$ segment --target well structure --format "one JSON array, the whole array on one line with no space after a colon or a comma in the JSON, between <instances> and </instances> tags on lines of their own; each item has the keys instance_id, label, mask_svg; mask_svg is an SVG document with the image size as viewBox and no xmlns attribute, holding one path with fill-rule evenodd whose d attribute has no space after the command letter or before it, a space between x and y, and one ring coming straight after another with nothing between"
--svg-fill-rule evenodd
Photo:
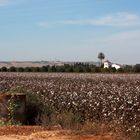
<instances>
[{"instance_id":1,"label":"well structure","mask_svg":"<svg viewBox=\"0 0 140 140\"><path fill-rule=\"evenodd\" d=\"M13 94L0 94L0 120L6 122L7 122L11 119L15 121L13 122L17 122L24 123L26 122L26 94L19 93L15 93Z\"/></svg>"}]
</instances>

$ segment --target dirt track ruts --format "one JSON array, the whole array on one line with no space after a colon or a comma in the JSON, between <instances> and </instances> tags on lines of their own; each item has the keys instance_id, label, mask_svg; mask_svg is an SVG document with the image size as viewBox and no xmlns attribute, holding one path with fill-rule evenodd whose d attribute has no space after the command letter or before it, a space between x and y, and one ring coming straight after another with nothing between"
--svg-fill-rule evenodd
<instances>
[{"instance_id":1,"label":"dirt track ruts","mask_svg":"<svg viewBox=\"0 0 140 140\"><path fill-rule=\"evenodd\" d=\"M97 136L91 135L79 135L81 134L75 135L69 131L63 130L46 130L48 129L43 127L27 126L12 126L10 127L0 127L0 140L125 140L121 138L121 137L113 135L114 134L109 134Z\"/></svg>"}]
</instances>

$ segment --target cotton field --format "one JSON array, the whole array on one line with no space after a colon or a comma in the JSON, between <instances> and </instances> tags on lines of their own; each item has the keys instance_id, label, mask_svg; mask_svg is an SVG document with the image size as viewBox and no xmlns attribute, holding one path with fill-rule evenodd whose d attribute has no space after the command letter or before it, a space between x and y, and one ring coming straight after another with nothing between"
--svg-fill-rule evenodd
<instances>
[{"instance_id":1,"label":"cotton field","mask_svg":"<svg viewBox=\"0 0 140 140\"><path fill-rule=\"evenodd\" d=\"M128 74L71 74L67 73L63 74L59 73L0 73L0 89L1 93L5 93L15 87L23 87L42 97L42 102L49 104L55 108L58 112L62 112L66 110L76 113L82 114L84 120L107 122L116 121L119 123L126 125L127 131L134 129L140 129L140 75L136 74L126 75Z\"/></svg>"}]
</instances>

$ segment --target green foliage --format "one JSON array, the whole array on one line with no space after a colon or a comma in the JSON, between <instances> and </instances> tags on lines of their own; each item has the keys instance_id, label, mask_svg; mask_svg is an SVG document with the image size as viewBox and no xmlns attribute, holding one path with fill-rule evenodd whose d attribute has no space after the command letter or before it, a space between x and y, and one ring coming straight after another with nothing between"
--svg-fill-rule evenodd
<instances>
[{"instance_id":1,"label":"green foliage","mask_svg":"<svg viewBox=\"0 0 140 140\"><path fill-rule=\"evenodd\" d=\"M6 124L4 120L0 119L0 126L5 126Z\"/></svg>"},{"instance_id":2,"label":"green foliage","mask_svg":"<svg viewBox=\"0 0 140 140\"><path fill-rule=\"evenodd\" d=\"M123 69L125 73L132 73L134 71L133 66L129 65L126 65Z\"/></svg>"},{"instance_id":3,"label":"green foliage","mask_svg":"<svg viewBox=\"0 0 140 140\"><path fill-rule=\"evenodd\" d=\"M42 99L42 97L40 95L34 94L30 91L27 93L26 101L26 105L27 111L26 109L27 117L27 124L32 125L38 124L38 123L40 119L38 116L42 116L40 115L43 114L43 110L45 109Z\"/></svg>"},{"instance_id":4,"label":"green foliage","mask_svg":"<svg viewBox=\"0 0 140 140\"><path fill-rule=\"evenodd\" d=\"M40 72L48 72L48 67L50 66L43 66L40 68Z\"/></svg>"},{"instance_id":5,"label":"green foliage","mask_svg":"<svg viewBox=\"0 0 140 140\"><path fill-rule=\"evenodd\" d=\"M67 71L67 69L66 69L62 66L56 66L56 71L59 72L63 72ZM68 71L69 71L70 70L68 70Z\"/></svg>"},{"instance_id":6,"label":"green foliage","mask_svg":"<svg viewBox=\"0 0 140 140\"><path fill-rule=\"evenodd\" d=\"M7 109L8 111L8 116L7 120L1 119L0 120L0 126L11 125L21 125L21 122L15 120L16 112L17 108L18 110L19 104L18 99L14 97L16 96L13 94L8 101Z\"/></svg>"},{"instance_id":7,"label":"green foliage","mask_svg":"<svg viewBox=\"0 0 140 140\"><path fill-rule=\"evenodd\" d=\"M140 73L140 64L136 64L134 67L134 72Z\"/></svg>"},{"instance_id":8,"label":"green foliage","mask_svg":"<svg viewBox=\"0 0 140 140\"><path fill-rule=\"evenodd\" d=\"M51 68L51 72L56 72L56 66L52 66Z\"/></svg>"},{"instance_id":9,"label":"green foliage","mask_svg":"<svg viewBox=\"0 0 140 140\"><path fill-rule=\"evenodd\" d=\"M115 73L117 71L116 68L112 67L114 68L110 68L110 72L113 73Z\"/></svg>"},{"instance_id":10,"label":"green foliage","mask_svg":"<svg viewBox=\"0 0 140 140\"><path fill-rule=\"evenodd\" d=\"M16 72L16 67L12 66L13 67L10 67L8 71L12 72Z\"/></svg>"},{"instance_id":11,"label":"green foliage","mask_svg":"<svg viewBox=\"0 0 140 140\"><path fill-rule=\"evenodd\" d=\"M140 128L137 128L136 130L130 133L129 132L129 137L133 140L140 140Z\"/></svg>"},{"instance_id":12,"label":"green foliage","mask_svg":"<svg viewBox=\"0 0 140 140\"><path fill-rule=\"evenodd\" d=\"M23 86L14 86L16 87L12 87L8 92L9 94L20 93L27 93L27 89Z\"/></svg>"},{"instance_id":13,"label":"green foliage","mask_svg":"<svg viewBox=\"0 0 140 140\"><path fill-rule=\"evenodd\" d=\"M8 113L9 111L8 116L8 123L7 124L11 125L20 124L20 122L15 121L15 116L16 114L15 113L17 109L19 106L17 99L16 100L13 94L10 99L8 101Z\"/></svg>"},{"instance_id":14,"label":"green foliage","mask_svg":"<svg viewBox=\"0 0 140 140\"><path fill-rule=\"evenodd\" d=\"M6 67L2 67L1 70L1 72L7 72L8 71Z\"/></svg>"},{"instance_id":15,"label":"green foliage","mask_svg":"<svg viewBox=\"0 0 140 140\"><path fill-rule=\"evenodd\" d=\"M24 70L26 72L33 72L31 68L29 67L25 67Z\"/></svg>"},{"instance_id":16,"label":"green foliage","mask_svg":"<svg viewBox=\"0 0 140 140\"><path fill-rule=\"evenodd\" d=\"M124 69L122 68L120 68L116 71L119 73L124 73Z\"/></svg>"},{"instance_id":17,"label":"green foliage","mask_svg":"<svg viewBox=\"0 0 140 140\"><path fill-rule=\"evenodd\" d=\"M63 112L55 116L56 125L57 124L59 124L62 128L73 129L71 128L76 128L77 125L78 127L81 123L81 116L78 114L76 114L70 111L71 112Z\"/></svg>"},{"instance_id":18,"label":"green foliage","mask_svg":"<svg viewBox=\"0 0 140 140\"><path fill-rule=\"evenodd\" d=\"M85 73L114 73L140 73L140 64L137 64L133 66L129 65L124 66L117 70L114 68L104 68L103 64L99 67L96 66L91 64L81 63L76 63L74 64L66 64L59 66L54 66L56 65L50 66L34 67L9 67L11 68L2 67L0 70L0 72L68 72Z\"/></svg>"},{"instance_id":19,"label":"green foliage","mask_svg":"<svg viewBox=\"0 0 140 140\"><path fill-rule=\"evenodd\" d=\"M103 73L110 73L110 68L102 68L101 71Z\"/></svg>"},{"instance_id":20,"label":"green foliage","mask_svg":"<svg viewBox=\"0 0 140 140\"><path fill-rule=\"evenodd\" d=\"M32 67L31 70L33 72L40 72L41 70L41 68L39 67Z\"/></svg>"},{"instance_id":21,"label":"green foliage","mask_svg":"<svg viewBox=\"0 0 140 140\"><path fill-rule=\"evenodd\" d=\"M17 72L24 72L24 68L23 67L20 67L16 68Z\"/></svg>"}]
</instances>

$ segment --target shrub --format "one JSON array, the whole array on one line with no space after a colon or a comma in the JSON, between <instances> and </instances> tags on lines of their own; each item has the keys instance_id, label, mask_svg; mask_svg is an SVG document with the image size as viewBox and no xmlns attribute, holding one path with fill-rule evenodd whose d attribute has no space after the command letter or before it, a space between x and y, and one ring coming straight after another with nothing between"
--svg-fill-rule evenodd
<instances>
[{"instance_id":1,"label":"shrub","mask_svg":"<svg viewBox=\"0 0 140 140\"><path fill-rule=\"evenodd\" d=\"M8 71L6 67L2 67L1 70L1 72L7 72Z\"/></svg>"}]
</instances>

